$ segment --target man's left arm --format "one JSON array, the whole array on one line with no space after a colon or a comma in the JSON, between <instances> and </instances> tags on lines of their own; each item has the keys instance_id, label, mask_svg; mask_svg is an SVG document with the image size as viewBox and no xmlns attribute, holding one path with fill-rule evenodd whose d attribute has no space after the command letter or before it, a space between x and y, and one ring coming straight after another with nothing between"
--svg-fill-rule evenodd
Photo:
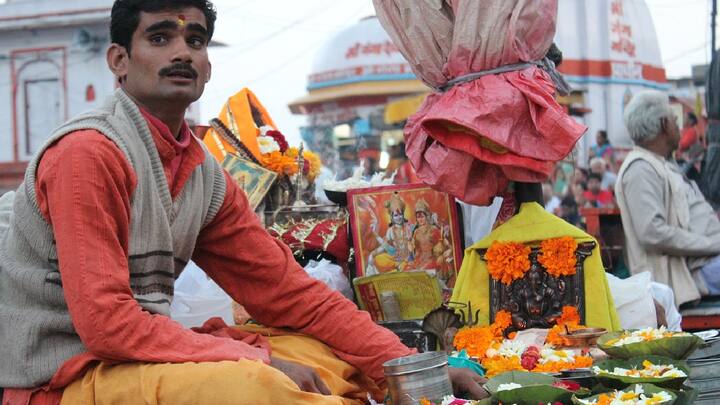
<instances>
[{"instance_id":1,"label":"man's left arm","mask_svg":"<svg viewBox=\"0 0 720 405\"><path fill-rule=\"evenodd\" d=\"M267 326L290 328L312 336L329 345L340 358L355 366L377 382L382 383L384 379L382 363L388 360L413 353L392 332L376 325L367 312L358 310L355 304L329 288L323 283L312 278L298 265L289 249L267 233L250 207L245 194L226 173L227 191L223 204L213 221L202 230L197 242L193 260L234 299L245 307L254 319Z\"/></svg>"}]
</instances>

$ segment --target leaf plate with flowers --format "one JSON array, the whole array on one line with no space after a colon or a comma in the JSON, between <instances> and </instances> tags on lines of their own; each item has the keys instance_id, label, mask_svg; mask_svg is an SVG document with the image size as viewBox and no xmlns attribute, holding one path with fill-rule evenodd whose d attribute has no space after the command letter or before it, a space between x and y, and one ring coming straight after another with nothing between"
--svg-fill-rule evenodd
<instances>
[{"instance_id":1,"label":"leaf plate with flowers","mask_svg":"<svg viewBox=\"0 0 720 405\"><path fill-rule=\"evenodd\" d=\"M673 403L677 397L673 392L655 386L650 384L634 384L621 391L615 391L599 394L585 399L574 397L572 399L573 403L579 405L668 405Z\"/></svg>"},{"instance_id":2,"label":"leaf plate with flowers","mask_svg":"<svg viewBox=\"0 0 720 405\"><path fill-rule=\"evenodd\" d=\"M569 403L573 395L581 397L589 395L590 391L575 384L570 384L556 379L548 375L521 371L507 372L490 379L485 385L485 389L491 393L493 399L506 404L529 404L536 405L540 403L546 404L561 403Z\"/></svg>"},{"instance_id":3,"label":"leaf plate with flowers","mask_svg":"<svg viewBox=\"0 0 720 405\"><path fill-rule=\"evenodd\" d=\"M624 359L646 355L657 355L679 360L688 358L692 353L704 343L702 339L690 333L669 331L664 326L659 328L649 328L608 333L598 339L598 347L613 357Z\"/></svg>"},{"instance_id":4,"label":"leaf plate with flowers","mask_svg":"<svg viewBox=\"0 0 720 405\"><path fill-rule=\"evenodd\" d=\"M644 356L626 360L608 360L600 362L593 367L593 372L602 384L610 388L622 388L635 383L647 383L673 389L681 389L690 372L689 368L685 362L659 356Z\"/></svg>"}]
</instances>

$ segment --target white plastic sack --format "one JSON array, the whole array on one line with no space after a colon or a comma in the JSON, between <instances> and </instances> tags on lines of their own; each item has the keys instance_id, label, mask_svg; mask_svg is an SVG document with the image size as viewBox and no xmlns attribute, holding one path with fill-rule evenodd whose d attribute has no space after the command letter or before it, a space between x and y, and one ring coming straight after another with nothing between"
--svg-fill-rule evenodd
<instances>
[{"instance_id":1,"label":"white plastic sack","mask_svg":"<svg viewBox=\"0 0 720 405\"><path fill-rule=\"evenodd\" d=\"M332 289L338 291L351 301L353 299L353 295L349 280L345 276L341 267L325 259L324 259L319 262L311 260L305 267L306 272L312 277L318 280L322 281Z\"/></svg>"},{"instance_id":2,"label":"white plastic sack","mask_svg":"<svg viewBox=\"0 0 720 405\"><path fill-rule=\"evenodd\" d=\"M490 206L476 206L457 200L461 203L463 217L464 237L465 246L469 247L480 240L484 238L491 233L494 224L501 209L503 197L495 197Z\"/></svg>"},{"instance_id":3,"label":"white plastic sack","mask_svg":"<svg viewBox=\"0 0 720 405\"><path fill-rule=\"evenodd\" d=\"M665 317L668 325L667 326L668 330L675 331L681 331L681 325L682 317L676 306L673 290L668 286L662 283L652 282L651 285L651 291L655 300L659 302L661 306L665 309Z\"/></svg>"},{"instance_id":4,"label":"white plastic sack","mask_svg":"<svg viewBox=\"0 0 720 405\"><path fill-rule=\"evenodd\" d=\"M209 319L213 317L221 317L229 325L234 325L232 310L232 299L194 263L190 262L175 283L175 290L173 300L171 304L171 318L177 321L187 328L201 326Z\"/></svg>"},{"instance_id":5,"label":"white plastic sack","mask_svg":"<svg viewBox=\"0 0 720 405\"><path fill-rule=\"evenodd\" d=\"M631 329L651 327L657 327L657 321L655 307L651 287L651 274L648 272L642 272L626 279L621 279L611 274L606 274L611 293L614 301L621 325L623 329Z\"/></svg>"}]
</instances>

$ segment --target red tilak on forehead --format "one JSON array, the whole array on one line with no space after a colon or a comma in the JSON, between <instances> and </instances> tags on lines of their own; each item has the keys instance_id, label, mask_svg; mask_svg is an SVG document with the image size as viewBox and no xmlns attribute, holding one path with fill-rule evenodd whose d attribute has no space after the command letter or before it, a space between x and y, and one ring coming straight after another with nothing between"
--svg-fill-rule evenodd
<instances>
[{"instance_id":1,"label":"red tilak on forehead","mask_svg":"<svg viewBox=\"0 0 720 405\"><path fill-rule=\"evenodd\" d=\"M182 14L178 16L178 23L180 26L184 26L186 21L186 17Z\"/></svg>"}]
</instances>

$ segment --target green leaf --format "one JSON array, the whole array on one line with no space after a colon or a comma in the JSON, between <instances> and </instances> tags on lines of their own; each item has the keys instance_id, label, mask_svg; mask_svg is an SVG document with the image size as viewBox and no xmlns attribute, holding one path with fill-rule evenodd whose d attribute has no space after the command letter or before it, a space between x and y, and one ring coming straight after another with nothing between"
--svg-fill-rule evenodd
<instances>
[{"instance_id":1,"label":"green leaf","mask_svg":"<svg viewBox=\"0 0 720 405\"><path fill-rule=\"evenodd\" d=\"M673 365L685 373L687 377L646 378L642 378L629 376L621 376L606 374L596 374L598 379L604 386L615 389L622 389L631 384L646 383L672 389L681 389L690 372L688 365L684 361L671 359L666 357L650 355L635 357L628 360L605 360L594 365L600 369L611 371L616 367L628 369L637 368L643 368L642 362L647 360L656 365Z\"/></svg>"},{"instance_id":2,"label":"green leaf","mask_svg":"<svg viewBox=\"0 0 720 405\"><path fill-rule=\"evenodd\" d=\"M639 384L643 389L645 393L650 395L664 391L668 393L672 398L671 400L663 403L660 405L668 405L675 404L677 396L672 390L661 388L651 384ZM572 397L572 403L578 405L585 405L594 401L597 401L602 394L598 394L593 396L586 398L581 399L575 396ZM637 384L633 384L622 390L622 392L630 392L634 391Z\"/></svg>"},{"instance_id":3,"label":"green leaf","mask_svg":"<svg viewBox=\"0 0 720 405\"><path fill-rule=\"evenodd\" d=\"M567 403L571 400L574 392L561 388L551 386L557 380L550 376L542 374L518 371L512 371L497 376L491 379L486 383L485 388L493 395L493 399L506 404L531 405L536 405L539 403L552 403L557 401ZM516 383L523 386L521 388L502 391L497 390L500 384ZM581 391L580 396L588 390Z\"/></svg>"},{"instance_id":4,"label":"green leaf","mask_svg":"<svg viewBox=\"0 0 720 405\"><path fill-rule=\"evenodd\" d=\"M657 355L679 360L687 359L692 353L704 343L702 339L694 335L670 337L651 341L641 342L618 346L612 346L607 344L608 341L619 338L624 332L609 332L598 339L598 347L612 357L623 359L646 355ZM635 330L629 330L625 332L631 332Z\"/></svg>"},{"instance_id":5,"label":"green leaf","mask_svg":"<svg viewBox=\"0 0 720 405\"><path fill-rule=\"evenodd\" d=\"M492 394L496 394L498 386L502 384L515 383L523 386L534 385L552 385L556 380L554 377L543 374L519 371L511 371L496 376L492 378L485 384L485 388Z\"/></svg>"}]
</instances>

